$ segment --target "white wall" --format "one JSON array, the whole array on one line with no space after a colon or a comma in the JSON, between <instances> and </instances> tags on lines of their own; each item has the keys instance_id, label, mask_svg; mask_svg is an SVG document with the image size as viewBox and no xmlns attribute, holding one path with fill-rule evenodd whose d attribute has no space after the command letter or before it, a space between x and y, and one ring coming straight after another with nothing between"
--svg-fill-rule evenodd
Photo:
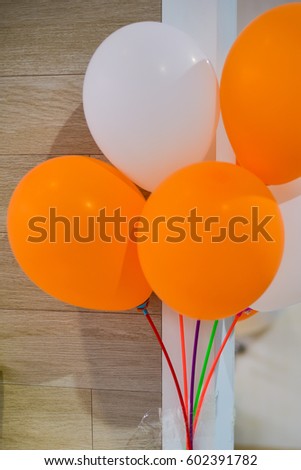
<instances>
[{"instance_id":1,"label":"white wall","mask_svg":"<svg viewBox=\"0 0 301 470\"><path fill-rule=\"evenodd\" d=\"M278 6L282 4L295 2L295 0L286 0L288 1L280 0L237 0L238 16L238 33L251 21L257 16L269 9Z\"/></svg>"}]
</instances>

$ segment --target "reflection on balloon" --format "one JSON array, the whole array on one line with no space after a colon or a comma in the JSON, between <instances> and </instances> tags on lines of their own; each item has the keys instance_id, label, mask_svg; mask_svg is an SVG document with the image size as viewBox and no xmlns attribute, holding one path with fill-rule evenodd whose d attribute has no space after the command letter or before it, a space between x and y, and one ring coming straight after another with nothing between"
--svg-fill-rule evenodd
<instances>
[{"instance_id":1,"label":"reflection on balloon","mask_svg":"<svg viewBox=\"0 0 301 470\"><path fill-rule=\"evenodd\" d=\"M60 300L83 308L107 310L120 310L132 308L144 301L150 294L150 289L144 277L139 263L136 245L129 240L128 223L124 224L123 229L124 243L116 240L113 223L102 224L103 218L107 215L112 217L115 210L120 208L122 215L128 218L140 215L145 202L137 188L114 168L107 164L91 158L79 156L69 156L51 159L39 165L29 172L20 182L12 196L8 211L8 232L11 248L21 267L30 279L44 291Z\"/></svg>"},{"instance_id":2,"label":"reflection on balloon","mask_svg":"<svg viewBox=\"0 0 301 470\"><path fill-rule=\"evenodd\" d=\"M213 68L194 40L183 32L169 25L153 22L142 22L129 25L114 32L98 47L88 66L84 82L83 95L84 112L90 130L96 142L108 159L137 184L150 191L174 171L190 164L204 159L214 136L219 113L218 90L217 80Z\"/></svg>"}]
</instances>

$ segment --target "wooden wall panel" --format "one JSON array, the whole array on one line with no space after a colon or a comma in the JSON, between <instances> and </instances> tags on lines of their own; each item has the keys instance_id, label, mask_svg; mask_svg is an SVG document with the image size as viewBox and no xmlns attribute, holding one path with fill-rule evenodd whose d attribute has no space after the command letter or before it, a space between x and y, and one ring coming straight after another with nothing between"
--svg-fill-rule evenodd
<instances>
[{"instance_id":1,"label":"wooden wall panel","mask_svg":"<svg viewBox=\"0 0 301 470\"><path fill-rule=\"evenodd\" d=\"M100 151L94 142L87 127L84 116L82 104L82 90L83 76L41 76L37 77L0 77L0 94L2 98L0 120L0 139L1 143L0 150L0 155L22 155L27 160L31 155L42 154L50 155L79 154L99 154Z\"/></svg>"},{"instance_id":2,"label":"wooden wall panel","mask_svg":"<svg viewBox=\"0 0 301 470\"><path fill-rule=\"evenodd\" d=\"M1 310L0 353L2 368L2 379L4 383L16 384L39 385L81 388L159 392L161 388L160 381L161 370L160 363L160 350L142 313L72 312L34 310ZM160 330L160 316L154 316L154 320Z\"/></svg>"},{"instance_id":3,"label":"wooden wall panel","mask_svg":"<svg viewBox=\"0 0 301 470\"><path fill-rule=\"evenodd\" d=\"M20 385L5 385L0 388L0 399L4 403L1 418L0 448L5 450L36 449L92 449L91 412L91 390L68 389L53 387L28 387Z\"/></svg>"},{"instance_id":4,"label":"wooden wall panel","mask_svg":"<svg viewBox=\"0 0 301 470\"><path fill-rule=\"evenodd\" d=\"M94 439L93 444L93 449L150 449L161 449L160 415L161 399L161 394L150 391L144 392L121 391L116 392L97 390L93 390L92 398ZM128 404L128 407L123 405Z\"/></svg>"},{"instance_id":5,"label":"wooden wall panel","mask_svg":"<svg viewBox=\"0 0 301 470\"><path fill-rule=\"evenodd\" d=\"M97 448L126 448L129 436L148 408L161 406L161 353L144 318L134 309L130 312L86 312L53 299L33 285L21 271L10 250L6 233L6 211L12 191L25 173L42 161L56 155L72 154L93 155L104 158L92 138L85 122L82 105L82 85L86 66L95 49L106 36L123 25L138 21L161 21L161 0L131 0L123 2L115 0L40 0L0 0L0 209L0 447L4 449L33 449L50 448L91 449L94 441ZM160 323L161 302L153 295L150 308L159 329ZM120 416L118 423L114 411L118 408ZM99 412L107 405L105 417Z\"/></svg>"},{"instance_id":6,"label":"wooden wall panel","mask_svg":"<svg viewBox=\"0 0 301 470\"><path fill-rule=\"evenodd\" d=\"M5 76L83 74L91 56L100 43L110 34L122 26L139 21L161 21L161 0L155 0L93 0L85 1L81 0L11 0L10 2L0 1L0 42L2 46L0 50L1 75Z\"/></svg>"}]
</instances>

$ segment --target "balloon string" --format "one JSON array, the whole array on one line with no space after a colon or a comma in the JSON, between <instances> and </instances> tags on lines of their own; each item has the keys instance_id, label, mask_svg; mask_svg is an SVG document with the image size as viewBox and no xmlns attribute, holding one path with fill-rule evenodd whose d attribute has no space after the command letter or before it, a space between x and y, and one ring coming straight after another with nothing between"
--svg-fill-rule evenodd
<instances>
[{"instance_id":1,"label":"balloon string","mask_svg":"<svg viewBox=\"0 0 301 470\"><path fill-rule=\"evenodd\" d=\"M194 415L193 412L194 392L195 374L196 370L197 352L199 335L200 327L200 320L197 320L196 322L194 340L193 352L192 361L191 373L190 392L190 411L189 416L190 420L189 425L190 423L190 439L193 450L193 419Z\"/></svg>"},{"instance_id":2,"label":"balloon string","mask_svg":"<svg viewBox=\"0 0 301 470\"><path fill-rule=\"evenodd\" d=\"M166 360L173 378L182 410L185 425L187 444L188 442L188 449L190 450L192 449L189 430L188 417L186 411L182 393L172 362L164 344L158 331L147 309L148 301L145 302L145 303L137 307L138 310L142 310L152 329L164 354Z\"/></svg>"},{"instance_id":3,"label":"balloon string","mask_svg":"<svg viewBox=\"0 0 301 470\"><path fill-rule=\"evenodd\" d=\"M184 400L187 416L188 414L188 389L187 368L187 359L186 352L185 331L184 320L183 315L179 314L179 322L180 334L181 348L182 358L183 380Z\"/></svg>"},{"instance_id":4,"label":"balloon string","mask_svg":"<svg viewBox=\"0 0 301 470\"><path fill-rule=\"evenodd\" d=\"M202 368L200 376L196 395L194 403L193 414L195 417L196 413L198 404L206 372L210 355L214 340L218 324L218 320L215 320L212 329L207 348Z\"/></svg>"},{"instance_id":5,"label":"balloon string","mask_svg":"<svg viewBox=\"0 0 301 470\"><path fill-rule=\"evenodd\" d=\"M194 434L196 431L200 414L206 393L207 390L212 378L221 355L231 335L238 320L242 313L243 312L239 312L235 317L223 341L210 369L201 394L197 409L194 422Z\"/></svg>"},{"instance_id":6,"label":"balloon string","mask_svg":"<svg viewBox=\"0 0 301 470\"><path fill-rule=\"evenodd\" d=\"M158 331L155 326L149 314L145 312L145 315L157 338L169 366L177 391L182 410L183 415L185 424L186 432L186 437L188 445L188 449L191 450L192 448L190 437L189 433L188 418L185 408L185 406L179 383L173 366L171 360L163 342L160 336Z\"/></svg>"}]
</instances>

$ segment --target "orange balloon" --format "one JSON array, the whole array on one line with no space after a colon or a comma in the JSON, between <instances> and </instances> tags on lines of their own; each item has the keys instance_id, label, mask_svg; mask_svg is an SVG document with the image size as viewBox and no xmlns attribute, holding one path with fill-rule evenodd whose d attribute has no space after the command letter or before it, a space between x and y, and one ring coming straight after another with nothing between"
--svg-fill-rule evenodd
<instances>
[{"instance_id":1,"label":"orange balloon","mask_svg":"<svg viewBox=\"0 0 301 470\"><path fill-rule=\"evenodd\" d=\"M235 41L227 57L222 74L220 91L222 115L227 133L240 164L257 175L267 184L281 184L301 176L301 127L300 120L301 98L300 88L301 78L301 1L280 6L269 11L258 17L245 28Z\"/></svg>"},{"instance_id":2,"label":"orange balloon","mask_svg":"<svg viewBox=\"0 0 301 470\"><path fill-rule=\"evenodd\" d=\"M145 279L139 262L136 243L132 242L129 232L129 219L140 216L145 201L138 189L117 170L111 166L95 159L82 156L66 156L48 160L31 170L20 182L12 196L8 211L8 232L11 248L21 267L30 279L44 291L60 300L82 308L108 310L122 310L135 307L149 297L151 290Z\"/></svg>"},{"instance_id":3,"label":"orange balloon","mask_svg":"<svg viewBox=\"0 0 301 470\"><path fill-rule=\"evenodd\" d=\"M153 289L161 299L176 311L195 318L209 320L231 316L245 309L265 291L275 275L281 261L284 239L283 226L279 208L271 192L256 176L244 169L232 164L219 162L203 162L178 171L162 183L149 198L141 215L148 221L150 236L138 245L141 263L146 277Z\"/></svg>"}]
</instances>

